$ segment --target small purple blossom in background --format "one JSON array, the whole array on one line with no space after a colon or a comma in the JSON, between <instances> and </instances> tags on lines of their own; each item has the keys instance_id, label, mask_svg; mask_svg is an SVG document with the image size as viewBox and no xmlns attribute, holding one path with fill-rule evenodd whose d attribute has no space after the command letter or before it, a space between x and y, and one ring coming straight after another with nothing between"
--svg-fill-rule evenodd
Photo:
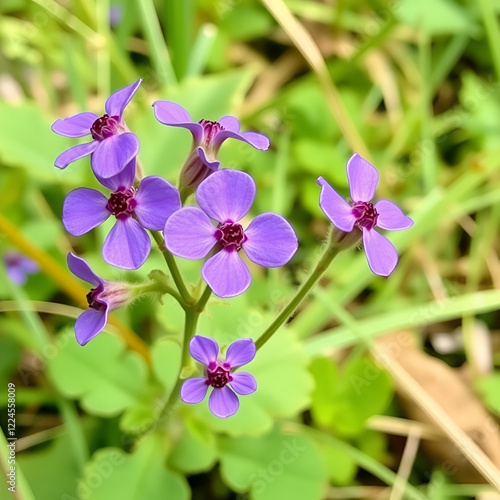
<instances>
[{"instance_id":1,"label":"small purple blossom in background","mask_svg":"<svg viewBox=\"0 0 500 500\"><path fill-rule=\"evenodd\" d=\"M356 153L348 160L347 171L352 201L350 205L320 176L316 182L322 187L319 204L323 211L333 224L342 231L348 233L357 228L362 231L363 242L370 269L377 275L386 276L390 275L398 262L398 255L396 249L390 241L376 231L375 227L387 230L402 230L407 229L413 225L413 221L408 217L392 202L388 200L380 200L375 204L371 203L377 186L379 177L376 168Z\"/></svg>"},{"instance_id":2,"label":"small purple blossom in background","mask_svg":"<svg viewBox=\"0 0 500 500\"><path fill-rule=\"evenodd\" d=\"M108 178L118 174L136 157L139 151L139 141L135 134L129 131L122 118L123 112L141 84L141 78L137 82L116 92L109 97L105 104L105 113L101 118L91 112L83 112L68 118L56 120L52 125L52 131L60 135L73 138L77 138L92 134L93 142L77 145L60 154L55 161L55 166L62 169L66 168L69 163L91 154L91 165L95 175L104 178Z\"/></svg>"},{"instance_id":3,"label":"small purple blossom in background","mask_svg":"<svg viewBox=\"0 0 500 500\"><path fill-rule=\"evenodd\" d=\"M193 122L188 112L181 105L168 101L156 101L153 105L156 118L164 125L187 128L193 135L193 149L180 174L180 189L189 188L193 190L207 177L218 169L220 164L216 157L222 143L230 137L247 143L260 150L267 150L270 144L268 138L261 134L254 132L240 132L240 123L234 116L225 116L216 122L203 119L198 122Z\"/></svg>"},{"instance_id":4,"label":"small purple blossom in background","mask_svg":"<svg viewBox=\"0 0 500 500\"><path fill-rule=\"evenodd\" d=\"M83 312L76 321L75 326L75 332L78 343L83 346L100 333L106 327L109 312L119 308L129 302L130 298L130 294L129 289L126 284L116 283L105 281L95 274L85 260L69 252L67 259L68 266L72 273L78 277L94 286L87 295L89 309Z\"/></svg>"},{"instance_id":5,"label":"small purple blossom in background","mask_svg":"<svg viewBox=\"0 0 500 500\"><path fill-rule=\"evenodd\" d=\"M242 248L252 262L265 267L279 267L285 265L292 257L298 248L298 241L292 226L281 216L274 213L265 213L258 215L245 230L238 222L249 212L254 200L256 189L254 181L251 176L243 172L227 169L223 169L213 174L199 185L196 196L199 207L185 207L173 214L166 223L164 233L166 247L172 254L188 259L195 260L203 258L216 246L217 250L202 266L202 276L215 294L224 298L234 297L244 292L251 284L251 276L248 268L238 253ZM215 228L209 218L216 220L218 224Z\"/></svg>"},{"instance_id":6,"label":"small purple blossom in background","mask_svg":"<svg viewBox=\"0 0 500 500\"><path fill-rule=\"evenodd\" d=\"M252 339L248 338L240 339L234 342L228 347L225 360L219 360L219 346L213 338L197 335L192 338L189 347L192 357L205 366L204 376L192 378L185 381L181 388L181 398L183 402L191 404L199 404L205 397L209 386L214 387L208 401L210 410L218 418L226 418L236 413L239 407L239 400L236 394L247 395L256 391L257 385L255 378L251 374L244 372L233 373L235 369L252 361L256 353L256 346Z\"/></svg>"},{"instance_id":7,"label":"small purple blossom in background","mask_svg":"<svg viewBox=\"0 0 500 500\"><path fill-rule=\"evenodd\" d=\"M27 281L28 275L36 273L40 270L38 264L20 253L15 251L8 251L4 257L4 261L7 274L10 280L14 283L20 286L24 285Z\"/></svg>"},{"instance_id":8,"label":"small purple blossom in background","mask_svg":"<svg viewBox=\"0 0 500 500\"><path fill-rule=\"evenodd\" d=\"M114 27L118 25L121 21L123 17L123 7L119 5L111 5L109 9L109 21L110 27Z\"/></svg>"},{"instance_id":9,"label":"small purple blossom in background","mask_svg":"<svg viewBox=\"0 0 500 500\"><path fill-rule=\"evenodd\" d=\"M77 188L68 194L63 205L62 221L67 231L75 236L81 236L104 222L113 214L116 218L116 222L104 242L102 253L104 260L113 266L125 269L138 269L148 257L151 247L150 237L145 229L158 231L163 229L169 216L181 207L180 197L177 189L164 179L158 176L149 176L142 179L137 190L133 186L135 175L135 159L119 174L110 178L97 178L101 183L112 191L109 198L98 191L88 188Z\"/></svg>"}]
</instances>

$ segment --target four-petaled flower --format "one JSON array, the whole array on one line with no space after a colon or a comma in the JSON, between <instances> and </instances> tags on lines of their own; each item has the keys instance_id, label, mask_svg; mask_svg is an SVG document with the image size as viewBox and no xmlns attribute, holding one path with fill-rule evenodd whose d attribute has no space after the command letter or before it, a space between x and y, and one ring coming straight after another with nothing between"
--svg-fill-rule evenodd
<instances>
[{"instance_id":1,"label":"four-petaled flower","mask_svg":"<svg viewBox=\"0 0 500 500\"><path fill-rule=\"evenodd\" d=\"M109 312L119 308L129 302L131 298L129 287L125 284L105 281L95 274L85 260L69 252L67 259L68 266L72 273L78 277L94 286L87 295L89 309L83 312L76 321L75 326L75 332L78 343L83 346L100 333L106 327Z\"/></svg>"},{"instance_id":2,"label":"four-petaled flower","mask_svg":"<svg viewBox=\"0 0 500 500\"><path fill-rule=\"evenodd\" d=\"M254 132L240 132L240 123L234 116L225 116L217 121L211 121L203 119L198 122L193 122L188 112L181 105L168 101L156 101L153 105L156 118L165 125L187 128L193 135L193 149L180 174L180 190L187 189L192 191L207 177L218 169L220 164L216 157L222 143L230 137L247 143L260 150L267 150L270 144L268 138L261 134Z\"/></svg>"},{"instance_id":3,"label":"four-petaled flower","mask_svg":"<svg viewBox=\"0 0 500 500\"><path fill-rule=\"evenodd\" d=\"M216 246L217 252L205 262L202 268L202 276L215 294L224 298L233 297L244 292L250 286L251 276L248 268L239 255L239 251L243 248L250 261L265 267L277 267L285 265L293 256L298 246L298 240L292 227L283 217L274 213L265 213L258 215L245 230L238 222L249 212L255 197L255 183L250 175L240 171L225 169L216 172L200 184L196 193L197 201L200 207L185 207L173 214L166 223L164 233L166 248L175 255L192 260L204 258ZM210 218L219 223L216 227L211 223Z\"/></svg>"},{"instance_id":4,"label":"four-petaled flower","mask_svg":"<svg viewBox=\"0 0 500 500\"><path fill-rule=\"evenodd\" d=\"M255 392L257 386L255 378L251 374L244 372L234 372L235 368L240 367L252 361L256 353L256 346L252 339L246 338L237 340L228 347L225 360L219 360L219 347L216 341L211 338L197 335L192 338L189 347L192 357L205 366L204 376L192 378L185 381L181 388L181 398L185 403L194 404L201 402L205 397L209 386L213 387L209 400L209 408L214 415L221 418L226 418L236 413L239 407L239 401L236 393L240 395L247 395Z\"/></svg>"},{"instance_id":5,"label":"four-petaled flower","mask_svg":"<svg viewBox=\"0 0 500 500\"><path fill-rule=\"evenodd\" d=\"M398 259L397 251L391 242L376 231L375 227L387 230L403 230L413 226L413 221L408 217L392 202L388 200L379 200L376 204L371 203L377 186L379 177L376 168L356 153L348 160L347 171L352 201L350 205L320 176L317 181L322 188L319 203L324 213L337 228L344 232L350 232L357 229L361 230L366 254L370 268L377 275L386 276L390 275L396 266Z\"/></svg>"},{"instance_id":6,"label":"four-petaled flower","mask_svg":"<svg viewBox=\"0 0 500 500\"><path fill-rule=\"evenodd\" d=\"M62 169L66 168L69 163L91 154L91 163L92 169L97 176L108 178L118 174L136 157L139 151L139 141L135 134L131 133L126 126L122 118L123 111L133 97L141 83L142 78L135 83L118 91L110 96L105 103L105 113L101 118L91 112L83 112L68 118L56 120L51 127L54 132L67 137L77 138L92 134L93 142L75 146L67 150L57 157L55 166Z\"/></svg>"},{"instance_id":7,"label":"four-petaled flower","mask_svg":"<svg viewBox=\"0 0 500 500\"><path fill-rule=\"evenodd\" d=\"M27 276L35 273L39 271L39 267L36 262L35 262L16 251L8 251L4 257L4 261L7 274L10 280L20 286L24 285L27 281Z\"/></svg>"},{"instance_id":8,"label":"four-petaled flower","mask_svg":"<svg viewBox=\"0 0 500 500\"><path fill-rule=\"evenodd\" d=\"M135 158L129 165L119 174L110 178L98 178L102 184L113 191L108 198L97 190L86 188L77 188L68 194L63 205L62 221L67 231L76 236L82 235L104 222L113 214L116 218L116 222L106 238L102 250L103 259L113 266L125 269L137 269L143 264L150 252L151 244L149 236L144 228L157 231L163 229L169 216L181 207L179 191L161 176L149 176L142 179L137 190L133 187L135 172Z\"/></svg>"}]
</instances>

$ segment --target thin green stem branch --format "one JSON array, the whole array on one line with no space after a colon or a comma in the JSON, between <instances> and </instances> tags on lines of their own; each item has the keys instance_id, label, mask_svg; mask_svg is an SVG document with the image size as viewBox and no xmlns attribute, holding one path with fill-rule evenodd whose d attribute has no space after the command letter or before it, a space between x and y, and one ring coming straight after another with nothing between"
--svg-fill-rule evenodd
<instances>
[{"instance_id":1,"label":"thin green stem branch","mask_svg":"<svg viewBox=\"0 0 500 500\"><path fill-rule=\"evenodd\" d=\"M151 231L152 234L158 246L164 257L166 263L169 269L176 286L181 296L183 303L188 304L192 303L193 298L187 289L183 279L178 268L174 258L165 248L163 238L160 232L155 231Z\"/></svg>"},{"instance_id":2,"label":"thin green stem branch","mask_svg":"<svg viewBox=\"0 0 500 500\"><path fill-rule=\"evenodd\" d=\"M336 242L336 234L333 230L329 237L324 253L307 279L300 287L287 305L257 340L256 345L257 349L260 349L272 336L293 313L298 306L311 290L328 267L333 259L343 247Z\"/></svg>"}]
</instances>

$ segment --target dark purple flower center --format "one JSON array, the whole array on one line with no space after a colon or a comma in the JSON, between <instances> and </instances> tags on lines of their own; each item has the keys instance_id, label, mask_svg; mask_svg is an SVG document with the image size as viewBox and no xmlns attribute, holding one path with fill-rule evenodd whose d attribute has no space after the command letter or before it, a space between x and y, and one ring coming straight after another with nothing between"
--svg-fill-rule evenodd
<instances>
[{"instance_id":1,"label":"dark purple flower center","mask_svg":"<svg viewBox=\"0 0 500 500\"><path fill-rule=\"evenodd\" d=\"M90 290L90 291L86 296L89 307L90 308L92 308L96 310L102 310L106 308L106 304L98 299L98 297L101 292L101 287L97 287Z\"/></svg>"},{"instance_id":2,"label":"dark purple flower center","mask_svg":"<svg viewBox=\"0 0 500 500\"><path fill-rule=\"evenodd\" d=\"M203 119L198 122L203 126L205 143L208 144L212 141L216 134L225 128L220 123L213 121L205 120Z\"/></svg>"},{"instance_id":3,"label":"dark purple flower center","mask_svg":"<svg viewBox=\"0 0 500 500\"><path fill-rule=\"evenodd\" d=\"M136 205L136 201L134 198L135 192L134 188L130 188L125 190L121 190L111 193L106 208L113 214L118 218L131 216Z\"/></svg>"},{"instance_id":4,"label":"dark purple flower center","mask_svg":"<svg viewBox=\"0 0 500 500\"><path fill-rule=\"evenodd\" d=\"M117 135L120 131L120 126L119 122L120 120L118 116L110 116L106 114L96 120L91 127L90 131L93 138L95 140L101 141L112 136Z\"/></svg>"},{"instance_id":5,"label":"dark purple flower center","mask_svg":"<svg viewBox=\"0 0 500 500\"><path fill-rule=\"evenodd\" d=\"M356 225L360 228L371 229L376 225L378 217L378 213L373 204L368 202L355 202L352 208L352 212L356 219Z\"/></svg>"},{"instance_id":6,"label":"dark purple flower center","mask_svg":"<svg viewBox=\"0 0 500 500\"><path fill-rule=\"evenodd\" d=\"M243 243L247 240L247 236L244 233L242 226L237 223L228 222L224 223L220 223L218 226L218 232L217 236L222 247L223 248L227 248L229 250L234 250L239 251L242 247Z\"/></svg>"},{"instance_id":7,"label":"dark purple flower center","mask_svg":"<svg viewBox=\"0 0 500 500\"><path fill-rule=\"evenodd\" d=\"M208 384L215 388L220 388L224 387L227 383L231 382L232 378L229 371L225 369L221 366L217 366L217 367L214 371L207 370L207 380Z\"/></svg>"}]
</instances>

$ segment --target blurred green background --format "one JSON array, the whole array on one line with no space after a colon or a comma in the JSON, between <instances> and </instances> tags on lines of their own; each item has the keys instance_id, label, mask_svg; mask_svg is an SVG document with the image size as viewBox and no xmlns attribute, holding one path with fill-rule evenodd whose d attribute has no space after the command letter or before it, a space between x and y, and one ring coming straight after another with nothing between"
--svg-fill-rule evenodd
<instances>
[{"instance_id":1,"label":"blurred green background","mask_svg":"<svg viewBox=\"0 0 500 500\"><path fill-rule=\"evenodd\" d=\"M10 282L0 266L0 336L1 426L6 433L7 382L16 384L16 496L1 486L0 499L213 499L298 500L363 498L420 499L500 498L500 371L500 271L498 230L500 219L500 3L496 0L349 0L157 0L0 0L0 257L14 249L37 261L41 269L22 287ZM66 234L60 220L64 195L78 186L98 187L85 158L60 171L52 166L57 155L75 142L50 132L53 120L87 110L102 114L106 97L142 77L144 82L124 114L128 126L141 139L140 159L146 173L160 175L175 183L192 141L187 131L162 126L155 119L150 105L159 98L180 102L196 121L234 114L246 129L269 135L272 149L263 153L236 141L224 143L220 155L223 166L245 170L255 177L258 191L252 214L273 210L290 219L300 239L299 250L287 268L268 271L252 266L253 286L243 296L225 301L213 299L197 330L226 345L242 336L258 337L314 264L329 226L318 204L320 174L347 198L346 160L356 151L380 169L379 198L391 198L416 220L413 229L390 235L401 254L399 265L389 280L371 275L362 251L341 253L295 318L275 335L249 367L260 385L256 395L242 398L238 414L224 421L210 415L205 402L195 406L179 405L165 423L157 420L175 381L183 317L181 308L168 297L161 305L145 299L116 313L112 326L83 349L75 343L73 325L88 292L66 270L66 254L71 250L86 258L98 274L109 280L143 281L152 269L162 268L161 254L155 250L140 271L126 272L105 265L99 251L110 226L106 224L79 239ZM201 262L179 262L184 276L196 284ZM3 469L9 459L4 436L0 444ZM130 343L138 335L145 343Z\"/></svg>"}]
</instances>

